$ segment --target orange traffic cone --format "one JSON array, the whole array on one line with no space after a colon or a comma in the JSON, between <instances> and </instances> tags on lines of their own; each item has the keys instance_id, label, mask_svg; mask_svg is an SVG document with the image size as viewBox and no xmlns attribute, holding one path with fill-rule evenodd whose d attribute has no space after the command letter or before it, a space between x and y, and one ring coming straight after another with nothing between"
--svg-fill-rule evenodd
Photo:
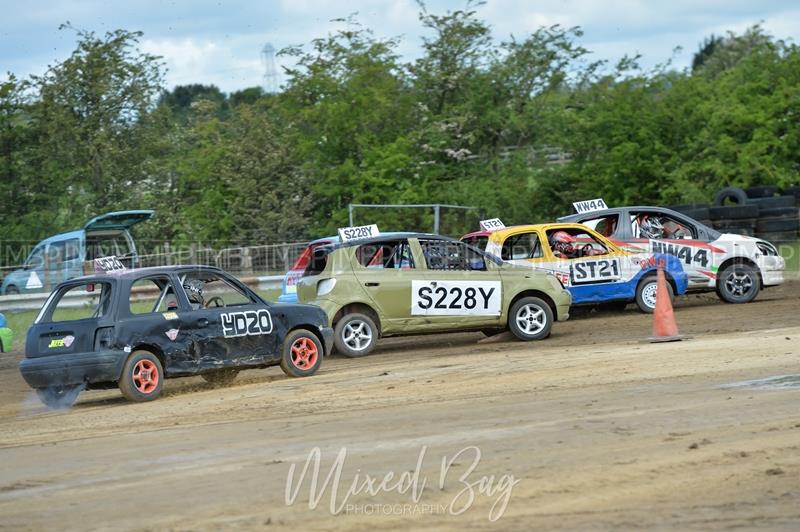
<instances>
[{"instance_id":1,"label":"orange traffic cone","mask_svg":"<svg viewBox=\"0 0 800 532\"><path fill-rule=\"evenodd\" d=\"M657 280L656 303L654 311L653 330L653 336L648 339L649 343L680 341L688 337L679 334L667 285L662 263L660 262L657 269Z\"/></svg>"}]
</instances>

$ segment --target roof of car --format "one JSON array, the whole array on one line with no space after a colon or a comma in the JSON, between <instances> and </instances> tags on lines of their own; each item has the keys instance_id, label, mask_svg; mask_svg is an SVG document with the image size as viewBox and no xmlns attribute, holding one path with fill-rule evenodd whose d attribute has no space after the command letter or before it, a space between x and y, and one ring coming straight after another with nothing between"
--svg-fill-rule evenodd
<instances>
[{"instance_id":1,"label":"roof of car","mask_svg":"<svg viewBox=\"0 0 800 532\"><path fill-rule=\"evenodd\" d=\"M580 213L559 217L558 220L564 222L589 218L600 217L612 214L618 214L624 211L635 210L649 210L686 216L678 212L668 208L653 206L640 206L628 206L618 207L584 213Z\"/></svg>"},{"instance_id":2,"label":"roof of car","mask_svg":"<svg viewBox=\"0 0 800 532\"><path fill-rule=\"evenodd\" d=\"M428 233L404 232L395 232L393 233L385 233L376 237L352 240L345 242L336 242L331 246L335 249L358 245L374 243L401 238L418 238L433 239L447 241L459 242L458 240L445 236Z\"/></svg>"},{"instance_id":3,"label":"roof of car","mask_svg":"<svg viewBox=\"0 0 800 532\"><path fill-rule=\"evenodd\" d=\"M176 273L178 272L202 270L207 271L220 272L224 273L224 271L217 267L204 265L174 265L170 266L161 266L129 269L110 272L99 272L65 281L65 283L76 284L93 280L100 281L112 279L126 279L124 280L137 279L152 275Z\"/></svg>"}]
</instances>

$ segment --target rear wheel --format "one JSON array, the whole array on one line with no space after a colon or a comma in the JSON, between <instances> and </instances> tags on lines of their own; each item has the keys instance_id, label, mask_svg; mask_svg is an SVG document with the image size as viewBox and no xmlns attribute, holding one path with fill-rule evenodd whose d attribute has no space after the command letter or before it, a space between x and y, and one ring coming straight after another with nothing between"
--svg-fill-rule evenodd
<instances>
[{"instance_id":1,"label":"rear wheel","mask_svg":"<svg viewBox=\"0 0 800 532\"><path fill-rule=\"evenodd\" d=\"M45 388L37 388L36 393L41 402L51 409L63 409L71 407L74 403L83 387L82 385L63 385L61 386L53 386Z\"/></svg>"},{"instance_id":2,"label":"rear wheel","mask_svg":"<svg viewBox=\"0 0 800 532\"><path fill-rule=\"evenodd\" d=\"M367 355L373 350L378 338L378 331L374 321L368 315L357 313L353 313L345 316L337 322L334 332L334 340L337 350L344 355L348 357L359 357Z\"/></svg>"},{"instance_id":3,"label":"rear wheel","mask_svg":"<svg viewBox=\"0 0 800 532\"><path fill-rule=\"evenodd\" d=\"M548 304L540 298L534 297L523 297L512 305L509 313L508 324L510 331L519 339L525 341L539 340L548 337L552 328L553 316L552 310Z\"/></svg>"},{"instance_id":4,"label":"rear wheel","mask_svg":"<svg viewBox=\"0 0 800 532\"><path fill-rule=\"evenodd\" d=\"M148 351L134 351L126 362L119 383L119 387L123 395L129 400L137 402L142 402L155 400L160 396L163 385L163 368L157 357Z\"/></svg>"},{"instance_id":5,"label":"rear wheel","mask_svg":"<svg viewBox=\"0 0 800 532\"><path fill-rule=\"evenodd\" d=\"M317 371L321 364L324 349L318 337L313 333L304 329L298 329L291 332L285 339L282 349L281 368L288 376L295 377L304 377L312 375Z\"/></svg>"},{"instance_id":6,"label":"rear wheel","mask_svg":"<svg viewBox=\"0 0 800 532\"><path fill-rule=\"evenodd\" d=\"M760 278L755 268L747 264L731 264L724 269L718 276L717 283L717 294L724 301L730 303L746 303L752 301L757 295L760 289Z\"/></svg>"},{"instance_id":7,"label":"rear wheel","mask_svg":"<svg viewBox=\"0 0 800 532\"><path fill-rule=\"evenodd\" d=\"M636 303L640 310L645 313L653 313L656 305L657 281L657 276L651 274L642 279L637 287L636 296ZM671 284L668 282L666 283L670 302L674 301L674 293Z\"/></svg>"},{"instance_id":8,"label":"rear wheel","mask_svg":"<svg viewBox=\"0 0 800 532\"><path fill-rule=\"evenodd\" d=\"M224 386L232 383L238 374L239 369L227 368L225 369L215 370L207 372L201 374L201 377L207 382L214 385Z\"/></svg>"}]
</instances>

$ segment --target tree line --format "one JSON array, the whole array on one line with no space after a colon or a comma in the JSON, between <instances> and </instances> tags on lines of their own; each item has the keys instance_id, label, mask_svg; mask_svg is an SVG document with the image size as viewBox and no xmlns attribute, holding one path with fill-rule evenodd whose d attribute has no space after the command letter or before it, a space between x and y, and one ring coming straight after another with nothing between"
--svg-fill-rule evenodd
<instances>
[{"instance_id":1,"label":"tree line","mask_svg":"<svg viewBox=\"0 0 800 532\"><path fill-rule=\"evenodd\" d=\"M274 243L325 235L346 224L348 203L445 203L474 206L509 223L545 221L570 212L572 201L602 197L609 205L705 202L723 185L797 184L800 161L800 56L796 45L776 39L757 25L740 34L712 36L701 44L691 67L679 72L668 63L645 71L633 55L613 63L593 60L580 28L544 27L522 37L497 41L471 4L461 10L433 14L420 5L419 21L425 30L420 58L407 62L398 55L399 38L378 38L352 16L344 29L280 53L293 59L281 92L267 95L257 86L226 95L216 87L196 84L164 89L164 63L139 49L140 32L117 30L102 35L63 26L77 36L75 52L40 75L21 80L12 74L0 86L0 231L6 242L30 241L77 226L102 211L155 208L157 219L135 229L141 239L202 242L228 245ZM421 229L409 212L374 211L370 218L386 230Z\"/></svg>"}]
</instances>

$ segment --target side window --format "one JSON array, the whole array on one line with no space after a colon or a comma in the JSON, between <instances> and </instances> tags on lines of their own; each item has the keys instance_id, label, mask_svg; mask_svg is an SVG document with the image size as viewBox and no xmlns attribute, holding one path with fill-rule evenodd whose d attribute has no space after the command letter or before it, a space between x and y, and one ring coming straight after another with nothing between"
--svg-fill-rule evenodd
<instances>
[{"instance_id":1,"label":"side window","mask_svg":"<svg viewBox=\"0 0 800 532\"><path fill-rule=\"evenodd\" d=\"M132 314L164 313L178 309L178 301L172 285L167 276L158 276L137 280L132 284L129 296L129 307Z\"/></svg>"},{"instance_id":2,"label":"side window","mask_svg":"<svg viewBox=\"0 0 800 532\"><path fill-rule=\"evenodd\" d=\"M45 246L41 245L34 249L28 258L25 263L25 269L36 269L44 267Z\"/></svg>"},{"instance_id":3,"label":"side window","mask_svg":"<svg viewBox=\"0 0 800 532\"><path fill-rule=\"evenodd\" d=\"M484 258L479 252L462 242L456 242L444 240L420 240L426 262L428 268L434 270L456 270L454 271L486 270L486 266Z\"/></svg>"},{"instance_id":4,"label":"side window","mask_svg":"<svg viewBox=\"0 0 800 532\"><path fill-rule=\"evenodd\" d=\"M47 248L46 255L47 253L47 260L50 265L54 265L61 262L65 261L65 241L58 241L56 242L52 242Z\"/></svg>"},{"instance_id":5,"label":"side window","mask_svg":"<svg viewBox=\"0 0 800 532\"><path fill-rule=\"evenodd\" d=\"M661 213L645 212L635 213L631 215L632 232L634 238L645 239L693 239L698 237L695 228L672 217Z\"/></svg>"},{"instance_id":6,"label":"side window","mask_svg":"<svg viewBox=\"0 0 800 532\"><path fill-rule=\"evenodd\" d=\"M51 302L45 315L49 315L50 322L56 322L98 318L106 315L110 310L111 296L112 292L110 283L91 283L74 286L58 294ZM41 314L37 321L41 320Z\"/></svg>"},{"instance_id":7,"label":"side window","mask_svg":"<svg viewBox=\"0 0 800 532\"><path fill-rule=\"evenodd\" d=\"M182 276L182 287L193 309L237 306L251 304L256 302L248 294L223 276L210 272L193 272Z\"/></svg>"},{"instance_id":8,"label":"side window","mask_svg":"<svg viewBox=\"0 0 800 532\"><path fill-rule=\"evenodd\" d=\"M467 244L482 250L485 250L488 242L488 236L484 235L480 235L476 236L472 236L461 240Z\"/></svg>"},{"instance_id":9,"label":"side window","mask_svg":"<svg viewBox=\"0 0 800 532\"><path fill-rule=\"evenodd\" d=\"M559 228L547 230L548 243L553 253L557 258L566 259L571 259L608 254L608 250L605 245L596 238L584 230L577 228Z\"/></svg>"},{"instance_id":10,"label":"side window","mask_svg":"<svg viewBox=\"0 0 800 532\"><path fill-rule=\"evenodd\" d=\"M415 267L410 246L406 240L394 241L360 245L356 250L356 259L361 266L372 269L412 269Z\"/></svg>"},{"instance_id":11,"label":"side window","mask_svg":"<svg viewBox=\"0 0 800 532\"><path fill-rule=\"evenodd\" d=\"M65 241L64 254L63 261L71 261L80 258L80 239L71 239Z\"/></svg>"},{"instance_id":12,"label":"side window","mask_svg":"<svg viewBox=\"0 0 800 532\"><path fill-rule=\"evenodd\" d=\"M511 260L522 259L539 258L543 256L542 248L539 239L538 233L534 232L527 232L509 237L503 244L501 255L502 260Z\"/></svg>"},{"instance_id":13,"label":"side window","mask_svg":"<svg viewBox=\"0 0 800 532\"><path fill-rule=\"evenodd\" d=\"M604 236L609 237L613 236L617 229L619 217L620 216L615 214L587 220L580 222Z\"/></svg>"}]
</instances>

